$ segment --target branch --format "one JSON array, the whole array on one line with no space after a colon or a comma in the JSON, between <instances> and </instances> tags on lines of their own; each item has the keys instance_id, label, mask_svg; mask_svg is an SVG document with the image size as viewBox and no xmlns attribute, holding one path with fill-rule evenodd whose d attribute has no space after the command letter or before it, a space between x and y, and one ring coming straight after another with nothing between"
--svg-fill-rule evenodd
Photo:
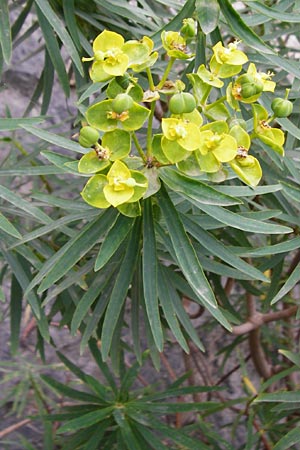
<instances>
[{"instance_id":1,"label":"branch","mask_svg":"<svg viewBox=\"0 0 300 450\"><path fill-rule=\"evenodd\" d=\"M263 314L259 312L255 312L246 322L240 325L234 326L232 328L232 333L235 335L242 335L252 331L258 328L264 324L269 322L276 321L281 319L285 319L292 316L296 312L298 307L295 305L286 309L274 312Z\"/></svg>"},{"instance_id":2,"label":"branch","mask_svg":"<svg viewBox=\"0 0 300 450\"><path fill-rule=\"evenodd\" d=\"M0 432L0 439L4 438L6 436L14 431L31 422L31 419L25 419L8 427L1 431Z\"/></svg>"}]
</instances>

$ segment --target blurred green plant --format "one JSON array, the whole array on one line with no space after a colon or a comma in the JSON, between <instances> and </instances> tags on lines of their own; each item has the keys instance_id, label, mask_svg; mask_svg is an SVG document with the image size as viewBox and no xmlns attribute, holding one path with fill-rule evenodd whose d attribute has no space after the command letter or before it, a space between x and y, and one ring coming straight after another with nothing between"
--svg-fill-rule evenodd
<instances>
[{"instance_id":1,"label":"blurred green plant","mask_svg":"<svg viewBox=\"0 0 300 450\"><path fill-rule=\"evenodd\" d=\"M230 438L237 449L292 448L299 443L297 332L295 325L298 314L298 286L300 278L299 197L299 69L294 51L300 17L297 1L245 2L189 0L183 4L147 1L88 2L28 0L10 28L8 10L19 12L20 3L1 0L1 44L4 71L10 60L12 45L20 45L38 28L46 61L33 98L42 98L40 117L0 118L1 141L10 151L1 164L0 174L7 184L0 187L1 280L5 280L3 300L9 300L12 354L18 349L24 304L29 303L37 325L37 347L41 354L51 339L53 319L81 336L80 350L92 345L102 372L107 375L110 365L120 380L115 392L108 379L101 381L83 373L81 369L62 356L63 361L93 395L93 406L71 405L63 413L50 406L53 416L42 413L43 418L63 422L61 446L69 434L71 448L146 448L231 448ZM170 390L183 389L181 401L170 404L150 399L158 386L140 392L131 387L138 377L138 364L144 365L143 352L146 347L158 371L162 357L176 342L183 348L187 376L172 385ZM68 96L71 74L75 75L79 114L76 120L79 143L40 126L50 103L54 71ZM211 377L212 364L199 353L213 337L218 321L223 327L224 344L219 350L220 374ZM237 406L224 392L216 389L238 370L246 393ZM178 421L167 427L164 415L195 411L191 424ZM216 429L214 414L224 408L232 414L225 427ZM67 397L71 391L51 376L42 380ZM102 195L96 208L87 203L100 182ZM197 394L209 385L212 389L205 412L206 396L197 401ZM128 371L123 368L126 353L138 361ZM19 129L40 139L25 145ZM263 382L256 381L246 362L249 358ZM224 366L239 354L236 366L226 374ZM33 24L21 34L27 16L33 13ZM21 187L30 178L32 185L28 194ZM204 384L199 389L194 379L196 371ZM121 403L121 408L115 407L127 379ZM92 67L93 84L89 83L88 65ZM195 386L179 389L182 380ZM189 388L193 394L193 403L186 399ZM87 65L80 60L88 57L95 58ZM107 427L96 426L102 416ZM243 438L236 441L238 427ZM68 65L61 55L68 53ZM96 351L95 340L101 345Z\"/></svg>"}]
</instances>

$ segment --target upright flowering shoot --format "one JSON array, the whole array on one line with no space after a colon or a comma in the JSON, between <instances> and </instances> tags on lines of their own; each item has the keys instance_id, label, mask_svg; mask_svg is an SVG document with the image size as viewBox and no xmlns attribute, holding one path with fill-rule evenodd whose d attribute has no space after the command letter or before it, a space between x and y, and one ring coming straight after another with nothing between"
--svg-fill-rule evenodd
<instances>
[{"instance_id":1,"label":"upright flowering shoot","mask_svg":"<svg viewBox=\"0 0 300 450\"><path fill-rule=\"evenodd\" d=\"M265 147L284 156L284 132L270 123L277 118L286 117L292 112L292 103L286 98L274 98L270 111L259 103L266 92L273 93L276 86L269 71L260 71L249 59L237 40L226 45L218 41L211 49L210 59L198 66L194 65L197 34L197 23L191 18L187 18L179 31L162 31L160 49L164 54L156 68L152 69L158 59L158 51L149 37L145 36L139 41L134 39L126 41L120 34L105 29L93 42L93 57L83 59L92 62L90 73L92 81L102 83L101 90L102 98L89 106L85 112L84 124L79 134L79 141L82 146L91 149L78 161L78 170L82 176L91 176L82 192L82 198L90 205L99 208L116 207L123 214L133 217L142 213L143 207L142 199L155 194L160 188L161 166L170 166L188 176L200 176L215 182L225 181L228 174L232 178L237 177L249 186L256 186L263 177L258 155ZM189 91L176 72L176 60L181 71L187 63L192 70L186 75L193 88ZM165 63L164 70L160 73L161 65ZM244 113L247 121L243 120Z\"/></svg>"}]
</instances>

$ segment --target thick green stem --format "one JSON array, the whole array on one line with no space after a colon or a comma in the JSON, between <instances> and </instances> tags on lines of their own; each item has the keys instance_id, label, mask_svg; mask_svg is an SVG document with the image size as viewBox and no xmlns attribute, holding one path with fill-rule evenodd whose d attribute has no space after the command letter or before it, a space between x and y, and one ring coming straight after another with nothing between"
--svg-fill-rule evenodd
<instances>
[{"instance_id":1,"label":"thick green stem","mask_svg":"<svg viewBox=\"0 0 300 450\"><path fill-rule=\"evenodd\" d=\"M214 107L220 103L221 103L225 102L223 101L226 100L226 96L223 96L214 102L206 106L206 111L207 111Z\"/></svg>"},{"instance_id":2,"label":"thick green stem","mask_svg":"<svg viewBox=\"0 0 300 450\"><path fill-rule=\"evenodd\" d=\"M146 156L139 142L135 133L136 132L132 132L132 137L137 150L143 161L146 162L147 160Z\"/></svg>"},{"instance_id":3,"label":"thick green stem","mask_svg":"<svg viewBox=\"0 0 300 450\"><path fill-rule=\"evenodd\" d=\"M147 78L148 76L149 88L152 91L156 90L155 89L155 87L152 75L152 73L149 67L147 69L146 67Z\"/></svg>"},{"instance_id":4,"label":"thick green stem","mask_svg":"<svg viewBox=\"0 0 300 450\"><path fill-rule=\"evenodd\" d=\"M155 106L156 102L152 102L151 105L150 116L149 114L147 133L147 146L146 144L147 152L147 156L148 158L152 156L152 138L153 132L152 134L153 125L153 121L155 109Z\"/></svg>"},{"instance_id":5,"label":"thick green stem","mask_svg":"<svg viewBox=\"0 0 300 450\"><path fill-rule=\"evenodd\" d=\"M166 81L173 65L175 61L175 58L173 57L172 56L169 60L168 64L166 68L162 78L160 82L157 86L157 89L161 89Z\"/></svg>"}]
</instances>

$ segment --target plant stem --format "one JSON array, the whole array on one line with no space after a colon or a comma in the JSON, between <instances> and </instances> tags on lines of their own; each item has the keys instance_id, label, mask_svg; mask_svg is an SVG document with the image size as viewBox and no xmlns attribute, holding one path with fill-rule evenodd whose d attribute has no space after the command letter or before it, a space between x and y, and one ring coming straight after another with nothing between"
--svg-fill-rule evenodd
<instances>
[{"instance_id":1,"label":"plant stem","mask_svg":"<svg viewBox=\"0 0 300 450\"><path fill-rule=\"evenodd\" d=\"M143 161L146 162L147 160L146 156L139 142L135 133L136 132L132 132L132 137L137 150Z\"/></svg>"},{"instance_id":2,"label":"plant stem","mask_svg":"<svg viewBox=\"0 0 300 450\"><path fill-rule=\"evenodd\" d=\"M152 73L149 67L147 67L146 70L147 75L149 84L149 89L152 91L156 90L155 89L154 81L153 80Z\"/></svg>"},{"instance_id":3,"label":"plant stem","mask_svg":"<svg viewBox=\"0 0 300 450\"><path fill-rule=\"evenodd\" d=\"M168 64L166 68L162 78L158 85L157 84L157 89L161 89L163 86L168 77L170 71L175 61L175 58L173 57L172 56L169 60Z\"/></svg>"},{"instance_id":4,"label":"plant stem","mask_svg":"<svg viewBox=\"0 0 300 450\"><path fill-rule=\"evenodd\" d=\"M225 99L226 101L226 96L223 96L214 102L208 105L207 106L205 109L207 111L214 107L220 103L222 103Z\"/></svg>"},{"instance_id":5,"label":"plant stem","mask_svg":"<svg viewBox=\"0 0 300 450\"><path fill-rule=\"evenodd\" d=\"M151 108L149 117L148 121L147 136L147 142L146 146L147 152L147 156L148 158L152 156L152 135L153 121L155 109L155 106L156 102L154 101L155 102L151 102Z\"/></svg>"}]
</instances>

